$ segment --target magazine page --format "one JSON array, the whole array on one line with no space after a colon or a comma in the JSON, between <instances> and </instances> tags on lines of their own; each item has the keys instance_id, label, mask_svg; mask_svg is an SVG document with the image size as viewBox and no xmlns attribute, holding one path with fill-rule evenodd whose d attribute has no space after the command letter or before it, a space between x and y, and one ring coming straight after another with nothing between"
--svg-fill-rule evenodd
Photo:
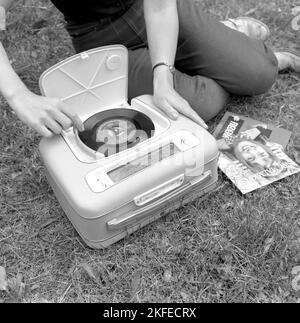
<instances>
[{"instance_id":1,"label":"magazine page","mask_svg":"<svg viewBox=\"0 0 300 323\"><path fill-rule=\"evenodd\" d=\"M238 188L244 194L251 192L259 188L286 177L300 172L300 167L286 155L283 151L289 140L291 132L269 125L265 125L255 120L230 113L226 113L214 134L217 140L220 152L219 163L219 167Z\"/></svg>"},{"instance_id":2,"label":"magazine page","mask_svg":"<svg viewBox=\"0 0 300 323\"><path fill-rule=\"evenodd\" d=\"M248 133L252 130L252 137L259 136L267 141L268 141L280 144L284 151L289 141L291 136L291 132L285 129L277 127L271 124L265 124L261 122L248 117L247 117L229 112L226 112L215 131L214 134L217 140L222 138L226 138L229 140L243 132L248 131Z\"/></svg>"}]
</instances>

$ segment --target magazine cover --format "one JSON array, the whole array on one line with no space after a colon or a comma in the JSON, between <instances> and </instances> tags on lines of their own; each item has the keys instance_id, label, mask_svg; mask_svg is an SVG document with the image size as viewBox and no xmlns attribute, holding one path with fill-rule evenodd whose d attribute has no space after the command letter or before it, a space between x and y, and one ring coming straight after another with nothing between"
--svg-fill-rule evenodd
<instances>
[{"instance_id":1,"label":"magazine cover","mask_svg":"<svg viewBox=\"0 0 300 323\"><path fill-rule=\"evenodd\" d=\"M284 150L291 136L291 132L277 127L273 125L264 124L256 120L246 117L228 112L227 111L213 134L217 140L220 152L219 163L219 167L239 189L244 194L248 193L293 174L300 172L300 167L285 154Z\"/></svg>"}]
</instances>

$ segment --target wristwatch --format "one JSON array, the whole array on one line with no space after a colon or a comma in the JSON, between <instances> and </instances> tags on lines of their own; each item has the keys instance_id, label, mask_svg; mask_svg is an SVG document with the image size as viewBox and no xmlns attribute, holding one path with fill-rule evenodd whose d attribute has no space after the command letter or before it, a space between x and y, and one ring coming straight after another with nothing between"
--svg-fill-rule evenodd
<instances>
[{"instance_id":1,"label":"wristwatch","mask_svg":"<svg viewBox=\"0 0 300 323\"><path fill-rule=\"evenodd\" d=\"M152 69L152 73L154 73L154 71L157 67L161 66L165 66L169 68L170 71L173 75L175 72L175 67L172 65L168 64L164 62L160 62L155 65L154 66Z\"/></svg>"}]
</instances>

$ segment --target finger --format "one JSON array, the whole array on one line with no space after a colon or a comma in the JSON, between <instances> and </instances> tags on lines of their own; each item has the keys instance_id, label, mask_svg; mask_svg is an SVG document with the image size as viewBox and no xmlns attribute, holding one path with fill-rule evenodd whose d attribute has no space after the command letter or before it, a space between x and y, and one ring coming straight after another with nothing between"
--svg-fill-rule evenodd
<instances>
[{"instance_id":1,"label":"finger","mask_svg":"<svg viewBox=\"0 0 300 323\"><path fill-rule=\"evenodd\" d=\"M51 137L53 136L53 133L48 129L44 126L39 125L33 128L41 135L41 136L50 138Z\"/></svg>"},{"instance_id":2,"label":"finger","mask_svg":"<svg viewBox=\"0 0 300 323\"><path fill-rule=\"evenodd\" d=\"M76 128L81 132L84 131L84 125L82 121L76 113L73 118L73 123Z\"/></svg>"},{"instance_id":3,"label":"finger","mask_svg":"<svg viewBox=\"0 0 300 323\"><path fill-rule=\"evenodd\" d=\"M204 128L207 129L208 127L201 117L194 111L187 101L180 97L177 100L171 99L172 100L172 104L175 105L176 109L180 112L188 117L197 123Z\"/></svg>"},{"instance_id":4,"label":"finger","mask_svg":"<svg viewBox=\"0 0 300 323\"><path fill-rule=\"evenodd\" d=\"M197 123L201 126L206 129L208 129L208 127L206 123L204 121L192 108L186 100L185 100L176 93L176 96L169 98L170 103L175 109L191 119Z\"/></svg>"},{"instance_id":5,"label":"finger","mask_svg":"<svg viewBox=\"0 0 300 323\"><path fill-rule=\"evenodd\" d=\"M59 135L60 133L61 135L62 129L62 128L59 123L55 122L57 121L53 119L47 119L43 122L46 127L55 134Z\"/></svg>"},{"instance_id":6,"label":"finger","mask_svg":"<svg viewBox=\"0 0 300 323\"><path fill-rule=\"evenodd\" d=\"M72 120L63 113L59 111L57 111L54 116L55 120L59 123L64 130L65 130L69 129L72 125Z\"/></svg>"},{"instance_id":7,"label":"finger","mask_svg":"<svg viewBox=\"0 0 300 323\"><path fill-rule=\"evenodd\" d=\"M202 118L193 110L191 112L190 118L198 124L205 129L208 129L208 126Z\"/></svg>"},{"instance_id":8,"label":"finger","mask_svg":"<svg viewBox=\"0 0 300 323\"><path fill-rule=\"evenodd\" d=\"M77 128L80 131L84 131L84 127L83 123L79 117L78 116L78 115L70 111L69 107L64 103L62 102L61 101L60 106L61 110L66 116L72 120L73 126Z\"/></svg>"},{"instance_id":9,"label":"finger","mask_svg":"<svg viewBox=\"0 0 300 323\"><path fill-rule=\"evenodd\" d=\"M177 111L165 100L162 102L157 102L156 105L159 109L165 113L168 117L174 120L176 120L177 119L179 115Z\"/></svg>"}]
</instances>

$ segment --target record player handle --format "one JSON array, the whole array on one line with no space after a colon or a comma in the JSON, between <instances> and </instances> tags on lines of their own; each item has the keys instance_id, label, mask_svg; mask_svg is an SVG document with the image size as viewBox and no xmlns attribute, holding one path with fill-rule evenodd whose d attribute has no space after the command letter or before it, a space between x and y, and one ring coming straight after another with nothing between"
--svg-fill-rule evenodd
<instances>
[{"instance_id":1,"label":"record player handle","mask_svg":"<svg viewBox=\"0 0 300 323\"><path fill-rule=\"evenodd\" d=\"M133 213L122 216L119 218L115 218L107 222L107 227L110 231L114 230L118 230L123 228L129 225L132 225L135 220L137 225L137 221L145 217L149 216L149 213L159 209L164 203L169 202L170 205L174 202L173 199L185 193L185 194L192 190L196 185L205 185L211 179L212 175L211 171L204 173L201 177L191 181L191 182L186 184L167 194L161 198L151 204L144 207Z\"/></svg>"}]
</instances>

